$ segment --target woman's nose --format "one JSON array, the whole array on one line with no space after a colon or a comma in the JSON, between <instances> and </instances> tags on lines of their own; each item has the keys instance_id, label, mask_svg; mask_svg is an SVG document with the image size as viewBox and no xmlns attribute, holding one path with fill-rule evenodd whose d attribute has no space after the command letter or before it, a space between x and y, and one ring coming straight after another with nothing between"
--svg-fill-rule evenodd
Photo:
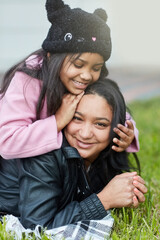
<instances>
[{"instance_id":1,"label":"woman's nose","mask_svg":"<svg viewBox=\"0 0 160 240\"><path fill-rule=\"evenodd\" d=\"M79 131L79 134L82 139L89 139L93 137L93 135L92 126L89 124L83 124L83 125Z\"/></svg>"}]
</instances>

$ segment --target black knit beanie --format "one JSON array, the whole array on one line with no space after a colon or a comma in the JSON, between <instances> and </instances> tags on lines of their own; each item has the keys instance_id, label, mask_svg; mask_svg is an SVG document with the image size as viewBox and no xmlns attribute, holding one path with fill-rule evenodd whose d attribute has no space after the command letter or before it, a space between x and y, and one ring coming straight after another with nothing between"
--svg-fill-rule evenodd
<instances>
[{"instance_id":1,"label":"black knit beanie","mask_svg":"<svg viewBox=\"0 0 160 240\"><path fill-rule=\"evenodd\" d=\"M96 9L93 13L89 13L79 8L72 9L61 0L46 0L46 7L48 19L51 23L51 26L49 30L48 34L41 47L46 51L52 53L78 53L87 52L98 53L103 57L105 61L109 59L111 52L111 48L110 29L106 23L107 19L107 15L104 9Z\"/></svg>"}]
</instances>

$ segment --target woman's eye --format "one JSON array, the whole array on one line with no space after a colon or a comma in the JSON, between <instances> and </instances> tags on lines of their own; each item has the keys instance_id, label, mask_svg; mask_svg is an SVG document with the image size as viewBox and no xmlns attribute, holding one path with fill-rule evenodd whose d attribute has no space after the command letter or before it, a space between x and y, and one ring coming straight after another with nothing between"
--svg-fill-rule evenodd
<instances>
[{"instance_id":1,"label":"woman's eye","mask_svg":"<svg viewBox=\"0 0 160 240\"><path fill-rule=\"evenodd\" d=\"M74 115L73 120L81 121L82 119L79 117L75 116Z\"/></svg>"},{"instance_id":2,"label":"woman's eye","mask_svg":"<svg viewBox=\"0 0 160 240\"><path fill-rule=\"evenodd\" d=\"M107 127L107 124L103 123L96 123L97 126L102 127Z\"/></svg>"}]
</instances>

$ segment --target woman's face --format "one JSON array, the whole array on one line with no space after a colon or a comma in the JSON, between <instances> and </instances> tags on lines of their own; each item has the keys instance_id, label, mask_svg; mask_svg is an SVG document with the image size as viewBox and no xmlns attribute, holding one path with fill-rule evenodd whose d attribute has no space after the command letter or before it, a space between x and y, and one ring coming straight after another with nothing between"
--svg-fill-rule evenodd
<instances>
[{"instance_id":1,"label":"woman's face","mask_svg":"<svg viewBox=\"0 0 160 240\"><path fill-rule=\"evenodd\" d=\"M72 57L69 55L66 57L62 65L60 73L60 78L62 82L66 88L70 93L78 95L79 94L86 89L87 86L92 83L98 80L99 77L101 72L102 66L104 65L104 61L102 56L96 53L83 53L77 58L76 59L77 55L75 55Z\"/></svg>"},{"instance_id":2,"label":"woman's face","mask_svg":"<svg viewBox=\"0 0 160 240\"><path fill-rule=\"evenodd\" d=\"M109 136L111 127L112 117L112 110L110 106L104 98L100 96L90 94L92 95L84 95L78 105L74 116L71 122L66 127L64 132L67 140L71 146L76 148L81 156L82 157L90 162L92 162L97 158L101 151L107 147L110 142Z\"/></svg>"}]
</instances>

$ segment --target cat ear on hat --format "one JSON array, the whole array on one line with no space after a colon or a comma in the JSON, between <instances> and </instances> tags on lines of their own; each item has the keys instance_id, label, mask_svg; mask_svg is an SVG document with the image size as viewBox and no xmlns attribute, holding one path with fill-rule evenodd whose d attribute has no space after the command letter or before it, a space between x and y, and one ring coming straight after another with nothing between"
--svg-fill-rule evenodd
<instances>
[{"instance_id":1,"label":"cat ear on hat","mask_svg":"<svg viewBox=\"0 0 160 240\"><path fill-rule=\"evenodd\" d=\"M99 8L95 10L93 14L97 15L98 16L103 20L106 22L108 18L107 14L105 10L101 8Z\"/></svg>"},{"instance_id":2,"label":"cat ear on hat","mask_svg":"<svg viewBox=\"0 0 160 240\"><path fill-rule=\"evenodd\" d=\"M61 0L47 0L46 3L45 7L46 6L48 20L52 23L54 21L55 17L56 14L57 16L57 11L62 10L65 8L66 9L70 9L70 7L68 5L64 4L65 3Z\"/></svg>"}]
</instances>

